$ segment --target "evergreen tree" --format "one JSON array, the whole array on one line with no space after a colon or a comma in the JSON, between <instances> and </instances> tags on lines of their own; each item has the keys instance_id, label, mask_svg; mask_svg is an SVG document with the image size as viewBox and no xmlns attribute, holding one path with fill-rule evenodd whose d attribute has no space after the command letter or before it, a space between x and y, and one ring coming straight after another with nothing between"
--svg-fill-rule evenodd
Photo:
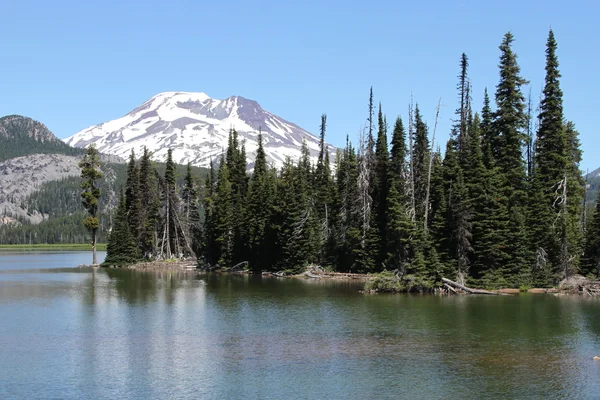
<instances>
[{"instance_id":1,"label":"evergreen tree","mask_svg":"<svg viewBox=\"0 0 600 400\"><path fill-rule=\"evenodd\" d=\"M389 163L388 174L389 190L387 198L386 221L386 253L387 257L386 264L391 270L397 270L403 275L409 272L418 274L423 271L411 270L412 259L414 254L414 245L415 227L410 215L410 200L407 195L408 177L406 161L407 157L406 136L402 120L398 117L395 123L392 137L391 158ZM422 263L415 263L417 265L421 267Z\"/></svg>"},{"instance_id":2,"label":"evergreen tree","mask_svg":"<svg viewBox=\"0 0 600 400\"><path fill-rule=\"evenodd\" d=\"M201 267L205 262L210 266L217 264L219 251L216 241L214 212L215 206L215 184L216 180L214 164L213 160L211 158L209 166L209 172L205 180L203 200L204 216L204 226L202 238L200 241L202 244L202 258L199 262Z\"/></svg>"},{"instance_id":3,"label":"evergreen tree","mask_svg":"<svg viewBox=\"0 0 600 400\"><path fill-rule=\"evenodd\" d=\"M525 100L520 87L528 82L520 76L520 68L517 63L517 56L512 50L513 36L510 32L505 35L502 43L499 47L501 51L500 64L500 81L497 86L496 95L497 110L494 115L493 134L497 143L492 143L493 147L498 144L499 155L498 153L497 164L506 176L509 185L512 191L520 191L524 190L525 170L522 155L522 149L525 142L525 136L523 132L526 128L527 118L525 111Z\"/></svg>"},{"instance_id":4,"label":"evergreen tree","mask_svg":"<svg viewBox=\"0 0 600 400\"><path fill-rule=\"evenodd\" d=\"M430 147L428 136L428 129L420 113L418 105L416 105L414 115L415 126L413 143L414 147L412 151L413 162L412 163L414 170L412 174L414 181L415 210L417 222L422 224L427 207L425 203L429 167Z\"/></svg>"},{"instance_id":5,"label":"evergreen tree","mask_svg":"<svg viewBox=\"0 0 600 400\"><path fill-rule=\"evenodd\" d=\"M535 154L535 172L533 178L533 200L531 204L530 224L532 228L532 243L539 257L546 257L549 269L544 276L548 278L564 278L577 270L578 262L580 230L579 232L580 204L583 199L583 184L581 174L578 167L581 156L576 132L572 127L569 135L573 140L567 140L567 127L564 123L562 93L559 80L558 59L556 54L557 44L551 29L547 39L546 58L546 75L542 101L540 105L539 124L537 135ZM551 285L552 281L547 281L542 283Z\"/></svg>"},{"instance_id":6,"label":"evergreen tree","mask_svg":"<svg viewBox=\"0 0 600 400\"><path fill-rule=\"evenodd\" d=\"M525 132L527 121L525 110L525 100L520 87L528 82L520 77L520 68L517 63L517 56L512 50L513 35L509 32L505 36L500 48L501 52L500 63L500 81L496 88L496 99L497 109L494 115L492 145L499 144L496 163L505 177L503 190L509 202L508 209L511 229L506 241L512 256L506 267L514 285L528 281L528 271L527 267L528 252L525 216L526 212L526 181L525 166L522 153L526 137Z\"/></svg>"},{"instance_id":7,"label":"evergreen tree","mask_svg":"<svg viewBox=\"0 0 600 400\"><path fill-rule=\"evenodd\" d=\"M323 114L321 118L319 148L319 152L314 179L315 206L317 214L318 223L320 228L318 232L319 236L319 246L320 248L318 260L318 264L323 264L325 260L333 256L332 252L335 251L331 247L327 245L331 239L331 232L333 224L332 216L333 212L332 207L334 191L329 155L325 140L327 115Z\"/></svg>"},{"instance_id":8,"label":"evergreen tree","mask_svg":"<svg viewBox=\"0 0 600 400\"><path fill-rule=\"evenodd\" d=\"M360 246L360 232L361 222L357 199L358 193L358 163L356 152L347 137L345 149L339 159L337 167L337 180L336 225L335 229L336 233L336 239L337 267L339 271L351 271L355 265L353 248Z\"/></svg>"},{"instance_id":9,"label":"evergreen tree","mask_svg":"<svg viewBox=\"0 0 600 400\"><path fill-rule=\"evenodd\" d=\"M100 224L98 214L99 199L101 195L101 191L97 183L103 176L99 169L100 165L100 160L98 152L94 145L90 145L85 151L82 159L79 164L79 168L81 168L81 177L83 181L81 185L82 192L81 193L82 203L88 214L88 215L83 221L84 226L92 233L93 266L97 264L97 259L96 248L98 231Z\"/></svg>"},{"instance_id":10,"label":"evergreen tree","mask_svg":"<svg viewBox=\"0 0 600 400\"><path fill-rule=\"evenodd\" d=\"M485 167L489 169L495 162L498 158L498 153L500 149L500 144L498 138L494 135L493 124L493 115L490 104L490 99L486 88L484 92L484 103L481 115L481 122L480 126L481 136L481 143L483 159Z\"/></svg>"},{"instance_id":11,"label":"evergreen tree","mask_svg":"<svg viewBox=\"0 0 600 400\"><path fill-rule=\"evenodd\" d=\"M268 231L268 225L271 215L274 197L273 186L269 179L266 162L266 156L263 147L262 134L259 132L258 143L258 147L254 167L254 171L250 180L247 202L247 211L246 222L249 240L249 261L251 268L255 271L259 271L267 265L269 256L267 239Z\"/></svg>"},{"instance_id":12,"label":"evergreen tree","mask_svg":"<svg viewBox=\"0 0 600 400\"><path fill-rule=\"evenodd\" d=\"M378 115L378 126L379 126L376 144L373 189L373 207L372 220L370 234L370 245L376 269L379 270L381 265L386 261L386 241L387 219L389 183L388 179L390 158L388 149L387 128L380 103Z\"/></svg>"},{"instance_id":13,"label":"evergreen tree","mask_svg":"<svg viewBox=\"0 0 600 400\"><path fill-rule=\"evenodd\" d=\"M140 160L139 173L139 196L141 228L137 239L142 257L147 258L151 258L157 254L156 249L160 200L157 191L156 171L152 165L151 154L145 146Z\"/></svg>"},{"instance_id":14,"label":"evergreen tree","mask_svg":"<svg viewBox=\"0 0 600 400\"><path fill-rule=\"evenodd\" d=\"M127 173L127 177L125 189L125 199L127 218L131 232L134 238L138 238L142 230L141 199L139 169L136 163L135 154L132 148L129 160Z\"/></svg>"},{"instance_id":15,"label":"evergreen tree","mask_svg":"<svg viewBox=\"0 0 600 400\"><path fill-rule=\"evenodd\" d=\"M232 185L230 181L230 176L229 167L222 156L220 163L214 197L214 207L212 213L211 219L213 226L214 241L216 249L215 259L218 264L225 267L231 267L233 262L234 240L234 213L232 205Z\"/></svg>"},{"instance_id":16,"label":"evergreen tree","mask_svg":"<svg viewBox=\"0 0 600 400\"><path fill-rule=\"evenodd\" d=\"M186 174L184 178L184 185L181 194L181 198L183 206L183 210L182 217L184 226L183 227L183 233L185 237L185 241L189 244L189 250L186 246L185 254L196 257L200 254L200 244L199 239L201 235L198 192L192 174L191 164L187 163ZM192 254L187 254L191 251Z\"/></svg>"},{"instance_id":17,"label":"evergreen tree","mask_svg":"<svg viewBox=\"0 0 600 400\"><path fill-rule=\"evenodd\" d=\"M248 191L248 176L246 170L247 165L246 160L245 145L240 146L237 131L232 129L229 136L229 146L227 150L225 159L229 173L229 180L231 184L231 207L238 215L243 216L245 211L247 191ZM244 221L244 217L233 219L233 238L232 263L236 264L243 261L247 261L248 255L248 236L247 227Z\"/></svg>"},{"instance_id":18,"label":"evergreen tree","mask_svg":"<svg viewBox=\"0 0 600 400\"><path fill-rule=\"evenodd\" d=\"M162 184L162 193L163 225L161 247L160 256L167 258L179 257L183 254L183 244L185 243L179 217L179 199L177 194L176 181L176 167L172 157L172 150L168 149L164 178Z\"/></svg>"},{"instance_id":19,"label":"evergreen tree","mask_svg":"<svg viewBox=\"0 0 600 400\"><path fill-rule=\"evenodd\" d=\"M600 193L596 202L595 209L589 225L587 228L584 253L581 272L586 275L594 275L596 278L600 276Z\"/></svg>"},{"instance_id":20,"label":"evergreen tree","mask_svg":"<svg viewBox=\"0 0 600 400\"><path fill-rule=\"evenodd\" d=\"M467 140L469 111L468 110L470 101L469 100L468 60L467 54L462 53L460 63L460 67L459 82L457 86L459 94L459 107L456 111L457 119L452 131L453 146L458 153L461 160L462 160L462 155L467 146Z\"/></svg>"},{"instance_id":21,"label":"evergreen tree","mask_svg":"<svg viewBox=\"0 0 600 400\"><path fill-rule=\"evenodd\" d=\"M111 265L120 266L134 263L139 260L139 252L135 238L130 230L130 226L128 221L126 199L121 190L120 200L115 217L113 228L108 238L107 247L107 254L104 263L106 265Z\"/></svg>"}]
</instances>

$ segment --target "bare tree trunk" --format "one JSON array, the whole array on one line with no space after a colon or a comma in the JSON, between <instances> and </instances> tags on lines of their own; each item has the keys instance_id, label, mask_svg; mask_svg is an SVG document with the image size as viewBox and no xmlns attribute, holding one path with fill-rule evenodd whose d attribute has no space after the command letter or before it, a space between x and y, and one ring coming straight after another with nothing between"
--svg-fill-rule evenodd
<instances>
[{"instance_id":1,"label":"bare tree trunk","mask_svg":"<svg viewBox=\"0 0 600 400\"><path fill-rule=\"evenodd\" d=\"M568 279L570 275L571 270L570 265L571 260L569 252L568 239L568 197L567 199L568 193L567 174L565 170L564 178L563 193L562 195L563 199L563 211L563 221L561 251L561 262L563 265L563 273L565 278Z\"/></svg>"},{"instance_id":2,"label":"bare tree trunk","mask_svg":"<svg viewBox=\"0 0 600 400\"><path fill-rule=\"evenodd\" d=\"M92 243L93 261L93 265L97 265L97 253L96 249L97 239L97 229L94 229L92 233Z\"/></svg>"},{"instance_id":3,"label":"bare tree trunk","mask_svg":"<svg viewBox=\"0 0 600 400\"><path fill-rule=\"evenodd\" d=\"M358 184L361 207L362 230L361 235L361 244L364 248L365 244L366 238L370 223L372 199L370 195L370 184L369 180L370 174L369 152L368 148L365 148L365 144L364 135L361 135L359 147L359 167Z\"/></svg>"},{"instance_id":4,"label":"bare tree trunk","mask_svg":"<svg viewBox=\"0 0 600 400\"><path fill-rule=\"evenodd\" d=\"M411 94L411 101L409 107L409 128L408 132L409 140L409 151L410 173L410 180L411 202L411 219L414 223L416 216L415 191L415 178L414 167L413 144L413 100Z\"/></svg>"},{"instance_id":5,"label":"bare tree trunk","mask_svg":"<svg viewBox=\"0 0 600 400\"><path fill-rule=\"evenodd\" d=\"M440 96L436 110L436 114L434 128L431 145L430 152L427 183L425 202L424 209L425 209L424 218L424 232L426 236L428 232L429 199L430 195L431 179L433 159L433 152L434 146L437 127L438 125L439 115L441 104L441 98Z\"/></svg>"},{"instance_id":6,"label":"bare tree trunk","mask_svg":"<svg viewBox=\"0 0 600 400\"><path fill-rule=\"evenodd\" d=\"M587 200L588 188L589 168L586 172L584 187L584 193L583 206L582 215L581 222L582 220L581 231L584 234L587 228Z\"/></svg>"},{"instance_id":7,"label":"bare tree trunk","mask_svg":"<svg viewBox=\"0 0 600 400\"><path fill-rule=\"evenodd\" d=\"M470 294L478 294L495 295L499 295L502 293L478 289L473 289L465 286L461 284L450 280L446 278L442 278L442 282L452 287L460 289Z\"/></svg>"}]
</instances>

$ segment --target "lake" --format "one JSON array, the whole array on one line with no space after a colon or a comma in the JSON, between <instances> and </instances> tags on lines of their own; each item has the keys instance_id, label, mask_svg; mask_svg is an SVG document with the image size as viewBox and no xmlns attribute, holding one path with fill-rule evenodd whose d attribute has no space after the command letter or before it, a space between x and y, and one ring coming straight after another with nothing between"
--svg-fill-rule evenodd
<instances>
[{"instance_id":1,"label":"lake","mask_svg":"<svg viewBox=\"0 0 600 400\"><path fill-rule=\"evenodd\" d=\"M600 399L600 362L591 360L594 355L600 356L600 300L573 296L535 295L497 296L360 295L361 284L331 281L319 282L244 275L230 275L73 268L92 261L89 252L20 252L0 252L0 399L242 399L284 399L489 398Z\"/></svg>"}]
</instances>

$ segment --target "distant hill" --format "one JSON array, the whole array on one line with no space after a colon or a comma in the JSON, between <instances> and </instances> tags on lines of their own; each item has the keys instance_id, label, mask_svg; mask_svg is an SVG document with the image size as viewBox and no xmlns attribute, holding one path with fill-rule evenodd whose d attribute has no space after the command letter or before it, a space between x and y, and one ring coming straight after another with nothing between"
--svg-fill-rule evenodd
<instances>
[{"instance_id":1,"label":"distant hill","mask_svg":"<svg viewBox=\"0 0 600 400\"><path fill-rule=\"evenodd\" d=\"M586 198L588 204L593 204L597 201L598 193L600 190L600 168L595 170L588 173L584 178L586 179L588 187L587 190L587 200Z\"/></svg>"},{"instance_id":2,"label":"distant hill","mask_svg":"<svg viewBox=\"0 0 600 400\"><path fill-rule=\"evenodd\" d=\"M81 222L85 215L81 202L81 180L78 164L80 157L69 156L58 154L34 154L0 162L0 244L86 243L90 236ZM99 240L104 243L118 199L118 192L126 180L127 164L120 162L117 157L101 155L101 168L104 175L100 182L102 193L100 201L100 225ZM198 182L206 177L208 170L192 166L192 173ZM177 166L177 182L179 186L183 185L185 166ZM156 163L155 167L160 175L164 175L165 163Z\"/></svg>"},{"instance_id":3,"label":"distant hill","mask_svg":"<svg viewBox=\"0 0 600 400\"><path fill-rule=\"evenodd\" d=\"M44 124L27 117L16 115L11 115L0 118L0 162L13 158L23 156L34 154L53 154L76 155L82 154L82 150L70 146L57 138Z\"/></svg>"}]
</instances>

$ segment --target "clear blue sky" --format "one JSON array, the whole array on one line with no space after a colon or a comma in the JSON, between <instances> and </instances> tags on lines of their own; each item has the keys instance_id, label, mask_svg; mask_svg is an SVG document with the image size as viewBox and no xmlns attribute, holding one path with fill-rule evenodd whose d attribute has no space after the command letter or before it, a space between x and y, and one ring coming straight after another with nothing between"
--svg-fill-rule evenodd
<instances>
[{"instance_id":1,"label":"clear blue sky","mask_svg":"<svg viewBox=\"0 0 600 400\"><path fill-rule=\"evenodd\" d=\"M443 97L438 143L446 141L456 105L456 80L460 53L468 53L475 105L479 110L485 86L493 93L498 80L498 47L505 32L512 31L516 38L514 49L518 54L523 76L530 81L534 99L539 98L544 76L544 52L548 29L552 27L557 38L566 116L577 124L584 150L583 169L600 167L597 104L600 85L597 75L600 62L599 3L594 1L415 1L237 1L143 1L5 0L1 8L0 41L0 114L23 114L45 123L58 137L65 138L84 128L122 116L152 96L163 91L202 91L215 98L239 95L259 101L264 108L316 133L322 112L328 114L328 142L342 147L347 133L354 139L366 118L369 86L373 85L376 102L381 101L390 124L399 113L405 118L411 92L432 128L438 97Z\"/></svg>"}]
</instances>

